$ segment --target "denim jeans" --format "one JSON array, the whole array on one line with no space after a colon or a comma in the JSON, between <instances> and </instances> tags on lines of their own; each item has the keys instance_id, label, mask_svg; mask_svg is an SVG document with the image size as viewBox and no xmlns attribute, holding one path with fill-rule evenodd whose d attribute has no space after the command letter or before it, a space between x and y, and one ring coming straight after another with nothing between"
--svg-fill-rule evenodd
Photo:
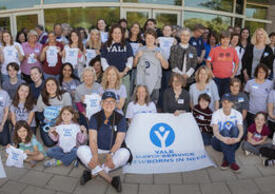
<instances>
[{"instance_id":1,"label":"denim jeans","mask_svg":"<svg viewBox=\"0 0 275 194\"><path fill-rule=\"evenodd\" d=\"M62 148L58 147L60 146L54 146L56 147L49 148L47 152L47 156L53 158L58 159L56 160L61 160L62 162L65 166L69 166L73 161L77 159L77 149L76 147L72 149L69 153L64 153L62 149Z\"/></svg>"},{"instance_id":2,"label":"denim jeans","mask_svg":"<svg viewBox=\"0 0 275 194\"><path fill-rule=\"evenodd\" d=\"M2 132L0 132L0 145L5 146L11 142L10 134L9 129L9 123L10 122L6 121L3 128Z\"/></svg>"},{"instance_id":3,"label":"denim jeans","mask_svg":"<svg viewBox=\"0 0 275 194\"><path fill-rule=\"evenodd\" d=\"M217 86L220 98L222 98L222 97L225 93L229 93L231 91L229 90L230 84L230 78L216 78L215 76L214 80Z\"/></svg>"},{"instance_id":4,"label":"denim jeans","mask_svg":"<svg viewBox=\"0 0 275 194\"><path fill-rule=\"evenodd\" d=\"M205 132L201 132L202 138L205 146L206 145L211 145L211 140L213 137L213 135L209 133Z\"/></svg>"}]
</instances>

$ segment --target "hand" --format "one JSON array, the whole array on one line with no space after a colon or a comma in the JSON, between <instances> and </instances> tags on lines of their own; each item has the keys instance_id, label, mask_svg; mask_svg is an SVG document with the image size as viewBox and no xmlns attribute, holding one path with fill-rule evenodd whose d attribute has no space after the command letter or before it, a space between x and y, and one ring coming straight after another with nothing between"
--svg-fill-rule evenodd
<instances>
[{"instance_id":1,"label":"hand","mask_svg":"<svg viewBox=\"0 0 275 194\"><path fill-rule=\"evenodd\" d=\"M119 77L122 78L126 75L125 74L124 72L119 72Z\"/></svg>"},{"instance_id":2,"label":"hand","mask_svg":"<svg viewBox=\"0 0 275 194\"><path fill-rule=\"evenodd\" d=\"M183 110L179 111L181 110L176 110L174 113L175 116L179 116L181 114L187 112Z\"/></svg>"},{"instance_id":3,"label":"hand","mask_svg":"<svg viewBox=\"0 0 275 194\"><path fill-rule=\"evenodd\" d=\"M19 46L17 45L15 45L16 50L19 52L20 52Z\"/></svg>"},{"instance_id":4,"label":"hand","mask_svg":"<svg viewBox=\"0 0 275 194\"><path fill-rule=\"evenodd\" d=\"M136 58L140 58L143 54L143 51L139 51L136 55Z\"/></svg>"},{"instance_id":5,"label":"hand","mask_svg":"<svg viewBox=\"0 0 275 194\"><path fill-rule=\"evenodd\" d=\"M99 164L98 159L98 157L97 156L93 156L89 163L88 162L88 166L92 169L93 169Z\"/></svg>"},{"instance_id":6,"label":"hand","mask_svg":"<svg viewBox=\"0 0 275 194\"><path fill-rule=\"evenodd\" d=\"M3 125L0 125L0 132L2 132L4 127Z\"/></svg>"},{"instance_id":7,"label":"hand","mask_svg":"<svg viewBox=\"0 0 275 194\"><path fill-rule=\"evenodd\" d=\"M82 126L81 124L80 129L82 133L87 133L87 130L85 126L83 124Z\"/></svg>"},{"instance_id":8,"label":"hand","mask_svg":"<svg viewBox=\"0 0 275 194\"><path fill-rule=\"evenodd\" d=\"M46 46L43 50L43 52L46 52L48 50L49 46Z\"/></svg>"},{"instance_id":9,"label":"hand","mask_svg":"<svg viewBox=\"0 0 275 194\"><path fill-rule=\"evenodd\" d=\"M54 127L50 127L49 132L49 133L53 133L56 132L56 128Z\"/></svg>"},{"instance_id":10,"label":"hand","mask_svg":"<svg viewBox=\"0 0 275 194\"><path fill-rule=\"evenodd\" d=\"M113 162L112 157L110 154L108 154L106 160L105 165L110 168L113 169L115 166Z\"/></svg>"},{"instance_id":11,"label":"hand","mask_svg":"<svg viewBox=\"0 0 275 194\"><path fill-rule=\"evenodd\" d=\"M199 64L203 63L202 62L202 58L201 57L197 57L198 63Z\"/></svg>"},{"instance_id":12,"label":"hand","mask_svg":"<svg viewBox=\"0 0 275 194\"><path fill-rule=\"evenodd\" d=\"M225 137L223 141L225 144L229 145L234 144L234 140L231 138Z\"/></svg>"},{"instance_id":13,"label":"hand","mask_svg":"<svg viewBox=\"0 0 275 194\"><path fill-rule=\"evenodd\" d=\"M26 153L28 155L31 153L30 150L25 150L24 153Z\"/></svg>"},{"instance_id":14,"label":"hand","mask_svg":"<svg viewBox=\"0 0 275 194\"><path fill-rule=\"evenodd\" d=\"M161 61L163 58L161 54L159 53L161 52L157 52L155 56L157 56L155 57Z\"/></svg>"},{"instance_id":15,"label":"hand","mask_svg":"<svg viewBox=\"0 0 275 194\"><path fill-rule=\"evenodd\" d=\"M85 95L81 97L81 102L84 103L85 99Z\"/></svg>"},{"instance_id":16,"label":"hand","mask_svg":"<svg viewBox=\"0 0 275 194\"><path fill-rule=\"evenodd\" d=\"M233 79L235 77L235 73L233 73L230 78Z\"/></svg>"}]
</instances>

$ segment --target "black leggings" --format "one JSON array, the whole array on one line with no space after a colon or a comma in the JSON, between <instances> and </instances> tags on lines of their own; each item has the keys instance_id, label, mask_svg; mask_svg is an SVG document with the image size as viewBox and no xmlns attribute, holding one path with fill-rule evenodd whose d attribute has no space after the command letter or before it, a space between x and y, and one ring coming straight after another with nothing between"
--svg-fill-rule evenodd
<instances>
[{"instance_id":1,"label":"black leggings","mask_svg":"<svg viewBox=\"0 0 275 194\"><path fill-rule=\"evenodd\" d=\"M270 159L275 159L275 148L273 145L273 148L270 148L266 147L260 148L260 153L261 155Z\"/></svg>"}]
</instances>

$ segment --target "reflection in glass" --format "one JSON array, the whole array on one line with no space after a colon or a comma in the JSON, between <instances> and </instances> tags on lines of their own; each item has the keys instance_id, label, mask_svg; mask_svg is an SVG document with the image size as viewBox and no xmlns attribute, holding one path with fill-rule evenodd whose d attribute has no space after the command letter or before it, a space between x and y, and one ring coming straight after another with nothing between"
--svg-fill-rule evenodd
<instances>
[{"instance_id":1,"label":"reflection in glass","mask_svg":"<svg viewBox=\"0 0 275 194\"><path fill-rule=\"evenodd\" d=\"M191 29L193 29L194 25L199 24L201 24L208 28L209 28L217 32L219 32L223 30L225 30L230 26L232 22L232 18L230 17L213 15L211 14L207 14L192 12L185 11L184 14L184 26L188 27Z\"/></svg>"},{"instance_id":2,"label":"reflection in glass","mask_svg":"<svg viewBox=\"0 0 275 194\"><path fill-rule=\"evenodd\" d=\"M44 0L44 4L48 4L63 3L69 3L84 2L119 2L119 0Z\"/></svg>"},{"instance_id":3,"label":"reflection in glass","mask_svg":"<svg viewBox=\"0 0 275 194\"><path fill-rule=\"evenodd\" d=\"M242 19L240 18L235 18L235 26L241 27L242 25Z\"/></svg>"},{"instance_id":4,"label":"reflection in glass","mask_svg":"<svg viewBox=\"0 0 275 194\"><path fill-rule=\"evenodd\" d=\"M244 2L244 0L236 0L236 13L239 14L243 14Z\"/></svg>"},{"instance_id":5,"label":"reflection in glass","mask_svg":"<svg viewBox=\"0 0 275 194\"><path fill-rule=\"evenodd\" d=\"M34 29L35 27L38 23L38 15L34 14L35 15L28 15L16 16L16 18L17 30L20 31L24 28L28 29L29 30Z\"/></svg>"},{"instance_id":6,"label":"reflection in glass","mask_svg":"<svg viewBox=\"0 0 275 194\"><path fill-rule=\"evenodd\" d=\"M222 11L233 12L233 0L185 0L184 2L184 6L200 8L205 9L215 10Z\"/></svg>"},{"instance_id":7,"label":"reflection in glass","mask_svg":"<svg viewBox=\"0 0 275 194\"><path fill-rule=\"evenodd\" d=\"M39 5L41 2L41 0L19 0L21 1L15 0L0 0L0 10L10 9L21 8L34 7L34 5Z\"/></svg>"},{"instance_id":8,"label":"reflection in glass","mask_svg":"<svg viewBox=\"0 0 275 194\"><path fill-rule=\"evenodd\" d=\"M250 21L245 21L245 27L250 29L250 30L251 33L256 32L254 31L258 28L264 28L265 29L266 25L267 24L258 22Z\"/></svg>"},{"instance_id":9,"label":"reflection in glass","mask_svg":"<svg viewBox=\"0 0 275 194\"><path fill-rule=\"evenodd\" d=\"M48 9L44 10L45 23L47 31L48 30L52 30L55 23L67 23L71 25L73 27L79 27L90 28L91 26L95 27L98 19L104 19L108 26L114 23L115 23L119 20L120 14L119 8L109 7L90 7L86 8L72 8L52 9Z\"/></svg>"},{"instance_id":10,"label":"reflection in glass","mask_svg":"<svg viewBox=\"0 0 275 194\"><path fill-rule=\"evenodd\" d=\"M158 28L162 28L165 24L173 25L177 25L177 14L160 13L159 13L156 13L157 26Z\"/></svg>"},{"instance_id":11,"label":"reflection in glass","mask_svg":"<svg viewBox=\"0 0 275 194\"><path fill-rule=\"evenodd\" d=\"M131 26L134 22L138 22L142 27L146 21L149 17L149 13L147 12L127 12L126 17L128 22L128 26Z\"/></svg>"},{"instance_id":12,"label":"reflection in glass","mask_svg":"<svg viewBox=\"0 0 275 194\"><path fill-rule=\"evenodd\" d=\"M245 13L247 17L259 19L266 19L267 15L267 7L263 7L249 4L247 4L245 11L247 13Z\"/></svg>"},{"instance_id":13,"label":"reflection in glass","mask_svg":"<svg viewBox=\"0 0 275 194\"><path fill-rule=\"evenodd\" d=\"M182 5L182 0L123 0L123 2L138 3L146 3L159 4L174 5Z\"/></svg>"},{"instance_id":14,"label":"reflection in glass","mask_svg":"<svg viewBox=\"0 0 275 194\"><path fill-rule=\"evenodd\" d=\"M0 18L0 28L6 30L10 31L10 18L8 17L2 17L4 18Z\"/></svg>"}]
</instances>

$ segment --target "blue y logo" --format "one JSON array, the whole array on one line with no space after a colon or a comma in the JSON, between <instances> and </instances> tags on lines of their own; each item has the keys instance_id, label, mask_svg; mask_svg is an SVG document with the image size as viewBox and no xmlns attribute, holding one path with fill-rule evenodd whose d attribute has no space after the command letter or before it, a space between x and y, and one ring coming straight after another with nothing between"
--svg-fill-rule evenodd
<instances>
[{"instance_id":1,"label":"blue y logo","mask_svg":"<svg viewBox=\"0 0 275 194\"><path fill-rule=\"evenodd\" d=\"M164 148L169 146L174 142L175 138L175 134L172 128L168 125L164 123L158 123L153 126L150 132L150 138L153 144L161 148Z\"/></svg>"}]
</instances>

